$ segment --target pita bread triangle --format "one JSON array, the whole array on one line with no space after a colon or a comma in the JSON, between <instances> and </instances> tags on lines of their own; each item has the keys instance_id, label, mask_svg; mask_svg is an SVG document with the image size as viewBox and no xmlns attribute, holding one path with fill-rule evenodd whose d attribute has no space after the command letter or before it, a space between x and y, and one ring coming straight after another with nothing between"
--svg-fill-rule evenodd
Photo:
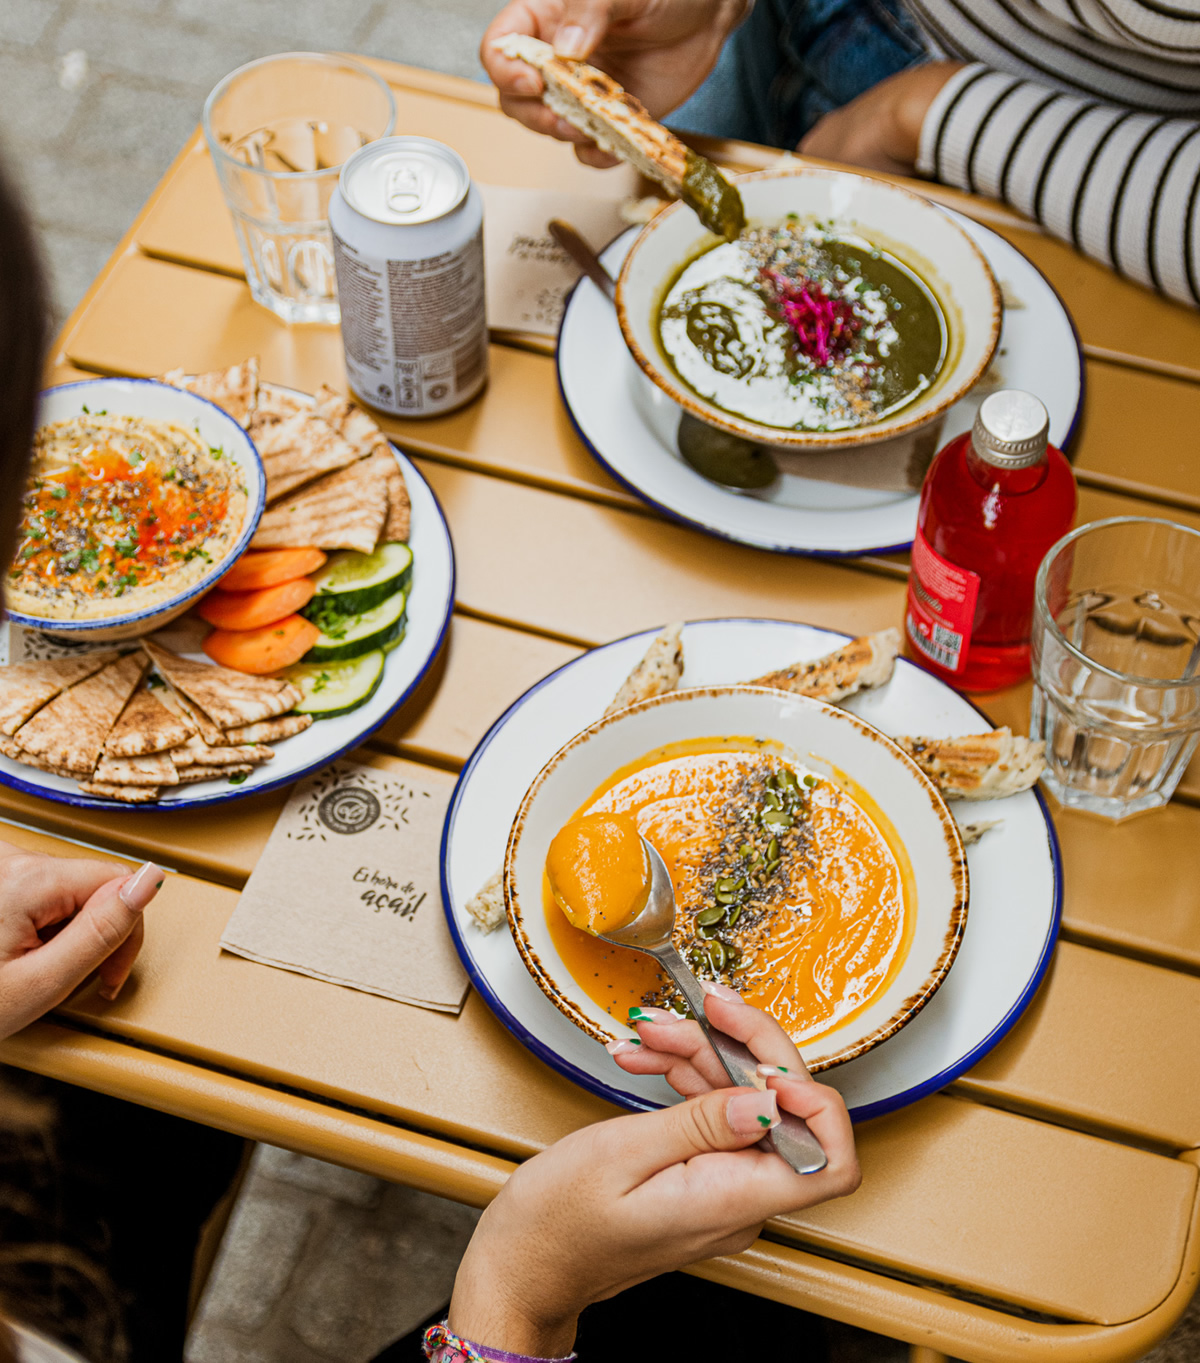
<instances>
[{"instance_id":1,"label":"pita bread triangle","mask_svg":"<svg viewBox=\"0 0 1200 1363\"><path fill-rule=\"evenodd\" d=\"M143 639L142 646L163 677L221 728L235 727L279 715L291 709L301 698L300 690L289 683L271 678L253 676L212 664L199 664L177 655L148 639Z\"/></svg>"},{"instance_id":2,"label":"pita bread triangle","mask_svg":"<svg viewBox=\"0 0 1200 1363\"><path fill-rule=\"evenodd\" d=\"M373 552L387 516L387 484L385 476L373 459L358 462L320 479L272 506L263 514L251 548L315 546L324 549L350 549L365 553Z\"/></svg>"},{"instance_id":3,"label":"pita bread triangle","mask_svg":"<svg viewBox=\"0 0 1200 1363\"><path fill-rule=\"evenodd\" d=\"M105 756L119 758L128 758L166 751L186 741L194 730L167 707L143 681L130 699L105 743Z\"/></svg>"},{"instance_id":4,"label":"pita bread triangle","mask_svg":"<svg viewBox=\"0 0 1200 1363\"><path fill-rule=\"evenodd\" d=\"M267 481L266 497L269 503L319 476L345 467L360 458L356 449L329 424L308 409L285 418L266 428L258 436L257 444Z\"/></svg>"},{"instance_id":5,"label":"pita bread triangle","mask_svg":"<svg viewBox=\"0 0 1200 1363\"><path fill-rule=\"evenodd\" d=\"M40 710L16 732L15 739L22 749L63 768L90 775L95 768L108 735L148 666L144 655L135 652L123 656L59 695Z\"/></svg>"},{"instance_id":6,"label":"pita bread triangle","mask_svg":"<svg viewBox=\"0 0 1200 1363\"><path fill-rule=\"evenodd\" d=\"M162 376L162 381L175 387L183 389L214 402L245 428L257 404L259 382L257 356L249 359L226 369L188 377L183 369L173 370Z\"/></svg>"},{"instance_id":7,"label":"pita bread triangle","mask_svg":"<svg viewBox=\"0 0 1200 1363\"><path fill-rule=\"evenodd\" d=\"M0 668L0 733L11 736L29 717L60 692L99 671L119 655L113 650L54 660L21 662Z\"/></svg>"},{"instance_id":8,"label":"pita bread triangle","mask_svg":"<svg viewBox=\"0 0 1200 1363\"><path fill-rule=\"evenodd\" d=\"M358 406L326 386L322 384L316 395L315 413L336 430L356 451L358 457L366 457L377 452L391 454L387 439L374 420Z\"/></svg>"}]
</instances>

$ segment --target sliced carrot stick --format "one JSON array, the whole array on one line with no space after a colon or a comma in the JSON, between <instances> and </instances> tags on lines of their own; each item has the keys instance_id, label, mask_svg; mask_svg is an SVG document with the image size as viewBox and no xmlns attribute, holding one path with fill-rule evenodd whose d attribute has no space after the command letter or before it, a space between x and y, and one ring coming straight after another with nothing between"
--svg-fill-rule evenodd
<instances>
[{"instance_id":1,"label":"sliced carrot stick","mask_svg":"<svg viewBox=\"0 0 1200 1363\"><path fill-rule=\"evenodd\" d=\"M292 615L267 626L251 630L214 630L203 643L204 651L218 664L253 675L264 675L294 664L314 645L319 635L317 627L299 615Z\"/></svg>"},{"instance_id":2,"label":"sliced carrot stick","mask_svg":"<svg viewBox=\"0 0 1200 1363\"><path fill-rule=\"evenodd\" d=\"M233 592L217 589L205 596L198 607L198 615L208 623L221 629L243 631L257 629L300 611L315 594L315 585L310 578L302 577L252 591Z\"/></svg>"},{"instance_id":3,"label":"sliced carrot stick","mask_svg":"<svg viewBox=\"0 0 1200 1363\"><path fill-rule=\"evenodd\" d=\"M275 585L316 572L326 562L326 555L317 548L287 548L271 550L248 551L243 554L220 581L220 589L226 591L248 591Z\"/></svg>"}]
</instances>

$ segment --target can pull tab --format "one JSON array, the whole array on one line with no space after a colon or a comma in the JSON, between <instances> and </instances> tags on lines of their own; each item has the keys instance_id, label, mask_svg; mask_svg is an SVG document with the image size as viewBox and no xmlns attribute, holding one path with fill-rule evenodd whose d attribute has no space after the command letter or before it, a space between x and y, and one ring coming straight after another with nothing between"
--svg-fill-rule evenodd
<instances>
[{"instance_id":1,"label":"can pull tab","mask_svg":"<svg viewBox=\"0 0 1200 1363\"><path fill-rule=\"evenodd\" d=\"M399 214L407 214L415 212L422 207L424 200L424 188L421 177L416 169L410 166L401 166L392 169L388 175L386 189L386 200L389 208Z\"/></svg>"}]
</instances>

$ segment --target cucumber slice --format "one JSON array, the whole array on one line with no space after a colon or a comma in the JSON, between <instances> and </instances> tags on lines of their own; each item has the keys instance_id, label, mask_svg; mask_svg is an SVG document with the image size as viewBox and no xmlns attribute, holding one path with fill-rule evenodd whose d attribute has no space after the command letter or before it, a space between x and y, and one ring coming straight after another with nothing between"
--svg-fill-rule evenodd
<instances>
[{"instance_id":1,"label":"cucumber slice","mask_svg":"<svg viewBox=\"0 0 1200 1363\"><path fill-rule=\"evenodd\" d=\"M377 648L382 648L402 635L406 626L406 592L397 592L369 611L354 615L322 617L317 625L322 631L313 647L304 655L303 662L337 661L356 657Z\"/></svg>"},{"instance_id":2,"label":"cucumber slice","mask_svg":"<svg viewBox=\"0 0 1200 1363\"><path fill-rule=\"evenodd\" d=\"M300 687L304 697L295 707L296 712L311 714L316 720L345 714L364 704L376 691L383 677L385 657L382 650L375 650L352 659L339 662L295 664L278 675Z\"/></svg>"},{"instance_id":3,"label":"cucumber slice","mask_svg":"<svg viewBox=\"0 0 1200 1363\"><path fill-rule=\"evenodd\" d=\"M407 591L411 582L413 555L407 544L392 542L381 545L371 554L343 551L333 554L314 578L317 592L303 613L323 628L321 617L332 612L344 615L360 614L370 610L398 591Z\"/></svg>"}]
</instances>

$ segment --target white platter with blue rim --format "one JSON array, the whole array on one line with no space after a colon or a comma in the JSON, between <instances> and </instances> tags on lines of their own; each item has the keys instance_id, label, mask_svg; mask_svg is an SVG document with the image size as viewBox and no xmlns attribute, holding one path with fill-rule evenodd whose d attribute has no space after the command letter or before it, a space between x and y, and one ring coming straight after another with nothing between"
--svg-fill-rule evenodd
<instances>
[{"instance_id":1,"label":"white platter with blue rim","mask_svg":"<svg viewBox=\"0 0 1200 1363\"><path fill-rule=\"evenodd\" d=\"M39 771L0 755L0 783L29 794L68 805L113 810L184 810L231 801L289 785L359 745L400 707L416 689L437 657L448 630L455 594L455 560L449 529L435 494L412 462L393 446L392 451L404 476L412 505L409 544L413 552L413 578L407 606L407 630L401 643L386 656L383 678L370 700L349 713L317 721L303 732L274 745L275 756L236 785L225 779L164 788L156 801L132 806L84 794L73 781ZM7 621L0 625L0 662L67 656L101 647L128 647L132 644L73 646ZM208 627L188 614L150 636L165 646L204 664L210 661L200 648ZM283 388L297 399L309 396Z\"/></svg>"},{"instance_id":2,"label":"white platter with blue rim","mask_svg":"<svg viewBox=\"0 0 1200 1363\"><path fill-rule=\"evenodd\" d=\"M590 651L537 683L497 720L471 756L455 788L444 827L441 856L443 902L453 939L475 988L519 1040L554 1069L591 1092L631 1109L651 1109L679 1099L661 1078L625 1075L604 1050L559 1012L530 976L506 928L482 934L466 911L466 902L502 864L512 820L531 781L560 747L598 718L656 633L650 630ZM935 996L906 1027L865 1055L822 1073L821 1079L841 1090L856 1121L891 1111L944 1086L980 1059L1006 1034L1031 1000L1049 965L1061 915L1061 869L1055 833L1041 793L1035 790L1008 799L953 806L962 820L1001 818L1002 823L967 850L971 890L966 930L953 968ZM801 659L818 657L843 643L845 636L801 624L769 620L729 619L691 622L684 629L685 670L682 685L720 685L752 678ZM888 734L964 735L991 727L969 701L903 658L888 685L852 698L845 706Z\"/></svg>"},{"instance_id":3,"label":"white platter with blue rim","mask_svg":"<svg viewBox=\"0 0 1200 1363\"><path fill-rule=\"evenodd\" d=\"M644 376L626 349L613 307L590 280L582 278L569 297L558 335L556 360L560 392L575 429L594 457L619 483L664 514L713 535L775 552L836 558L909 549L916 529L917 495L857 487L784 474L762 493L734 494L706 480L682 461L674 444L680 409ZM1080 343L1069 315L1050 283L1024 255L994 231L958 213L944 209L973 238L987 258L1005 295L1003 326L996 358L981 384L946 413L941 443L969 429L980 401L999 386L1034 392L1048 408L1051 442L1063 449L1071 444L1082 406L1084 373ZM615 278L639 228L622 233L601 255L605 267Z\"/></svg>"}]
</instances>

